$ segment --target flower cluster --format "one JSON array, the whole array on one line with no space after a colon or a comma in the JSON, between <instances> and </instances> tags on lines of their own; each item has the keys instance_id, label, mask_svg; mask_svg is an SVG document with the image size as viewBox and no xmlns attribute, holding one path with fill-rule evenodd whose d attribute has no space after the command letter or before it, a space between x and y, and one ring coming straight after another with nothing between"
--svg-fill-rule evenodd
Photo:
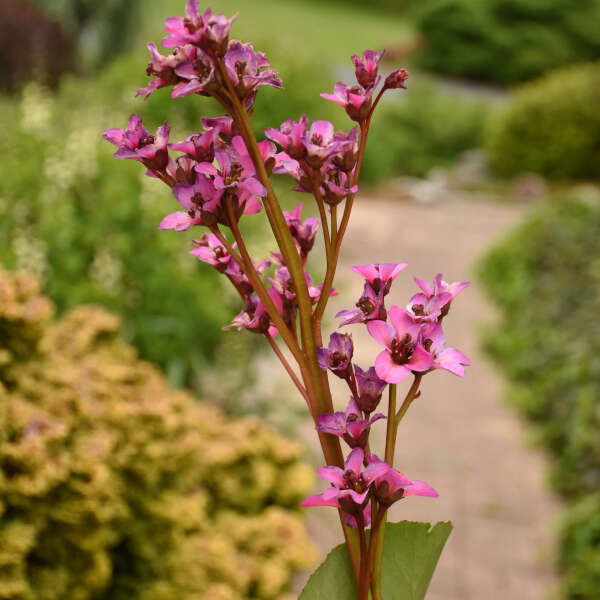
<instances>
[{"instance_id":1,"label":"flower cluster","mask_svg":"<svg viewBox=\"0 0 600 600\"><path fill-rule=\"evenodd\" d=\"M363 292L353 308L338 313L342 326L362 323L383 349L372 366L364 370L353 362L354 346L351 334L335 332L323 348L321 325L328 299L336 293L333 286L339 253L352 210L373 112L386 90L405 88L407 72L399 68L382 81L379 68L384 53L371 50L353 56L356 84L336 83L334 93L321 96L342 106L357 126L348 131L336 131L332 122L317 120L310 123L306 115L284 121L279 127L265 130L265 140L258 142L250 122L258 90L263 86L281 88L281 81L263 53L255 51L251 44L229 38L234 18L199 10L198 0L188 0L184 16L167 19L163 46L172 52L163 56L153 43L148 44L151 60L146 69L151 81L137 93L145 99L163 87L171 88L171 97L207 96L215 100L227 114L202 121L202 130L177 143L169 143L169 128L166 122L152 136L137 115L132 115L125 129L108 129L103 137L118 148L114 157L142 162L148 175L168 185L179 208L162 219L158 229L181 232L202 230L189 253L221 274L235 287L244 308L225 329L247 330L265 337L310 409L328 465L319 469L319 474L331 487L303 502L304 506L335 506L343 512L342 525L353 564L361 600L367 600L371 583L375 584L381 561L379 526L385 523L386 510L394 503L410 495L438 496L425 482L410 480L392 467L397 427L411 402L419 396L421 377L440 368L461 376L469 360L457 350L446 347L442 324L454 299L468 284L444 282L439 274L431 285L417 278L419 289L405 308L385 305L394 280L408 263L359 265L353 270L364 279ZM255 260L248 251L241 228L241 218L263 212L277 245L267 259ZM284 211L270 182L273 175L287 175L295 181L294 190L314 197L315 216L302 219L303 203ZM318 233L322 235L326 261L323 283L314 282L306 267ZM335 413L326 370L346 382L350 397L346 409ZM385 461L372 452L369 441L371 430L380 420L386 423ZM396 385L412 374L415 379L399 410L396 406ZM387 415L377 411L386 388L390 391ZM365 529L374 515L368 551ZM344 462L340 440L351 449ZM356 544L357 534L361 540L360 556L356 556ZM289 357L281 351L280 344L287 346Z\"/></svg>"},{"instance_id":2,"label":"flower cluster","mask_svg":"<svg viewBox=\"0 0 600 600\"><path fill-rule=\"evenodd\" d=\"M436 369L444 369L459 376L464 376L464 366L471 363L459 350L446 347L442 324L453 300L469 284L465 282L447 283L438 274L431 286L419 278L414 279L423 292L413 295L406 309L396 306L386 310L383 299L389 294L393 281L408 265L401 263L357 266L352 269L365 279L364 293L356 304L357 310L342 311L338 316L344 319L342 325L365 323L369 334L385 348L377 357L374 365L365 372L352 362L354 348L351 335L337 332L331 335L328 347L318 349L319 366L346 381L352 395L345 411L322 415L318 420L317 431L341 437L351 449L344 470L333 467L324 467L319 470L319 476L333 485L322 494L311 497L304 502L304 506L336 506L346 514L347 522L354 527L368 525L372 511L369 503L372 499L384 511L395 502L409 495L436 497L436 491L424 482L410 480L374 455L369 454L369 435L372 424L380 419L397 419L395 414L372 414L378 406L386 386L398 384L412 374L420 379L425 374ZM418 393L413 392L410 403Z\"/></svg>"}]
</instances>

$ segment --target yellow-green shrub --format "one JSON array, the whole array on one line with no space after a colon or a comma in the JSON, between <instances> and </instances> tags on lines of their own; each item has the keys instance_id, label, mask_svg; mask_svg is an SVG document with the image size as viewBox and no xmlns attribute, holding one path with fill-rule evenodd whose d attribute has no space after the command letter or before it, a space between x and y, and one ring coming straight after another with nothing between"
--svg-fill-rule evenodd
<instances>
[{"instance_id":1,"label":"yellow-green shrub","mask_svg":"<svg viewBox=\"0 0 600 600\"><path fill-rule=\"evenodd\" d=\"M0 273L0 600L227 600L283 598L293 571L311 566L312 550L296 510L299 500L311 487L311 470L300 462L301 449L252 420L230 421L216 410L196 403L187 393L170 390L162 376L118 338L119 319L95 307L79 307L54 323L51 303L39 294L39 282L28 275Z\"/></svg>"}]
</instances>

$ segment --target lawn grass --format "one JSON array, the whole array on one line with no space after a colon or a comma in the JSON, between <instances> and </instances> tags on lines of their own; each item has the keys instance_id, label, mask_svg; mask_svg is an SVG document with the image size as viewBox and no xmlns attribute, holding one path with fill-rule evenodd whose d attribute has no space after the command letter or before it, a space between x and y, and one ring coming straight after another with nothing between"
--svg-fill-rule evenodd
<instances>
[{"instance_id":1,"label":"lawn grass","mask_svg":"<svg viewBox=\"0 0 600 600\"><path fill-rule=\"evenodd\" d=\"M201 10L209 6L214 10L229 16L239 11L239 16L232 30L232 37L254 42L255 48L267 51L274 62L279 57L292 56L309 60L314 58L329 64L342 64L354 53L359 53L366 48L379 49L390 48L402 42L411 32L410 25L402 15L371 10L361 5L350 3L344 5L339 3L313 0L213 0L209 2L201 2ZM143 25L141 31L157 42L163 37L162 23L167 16L183 15L185 0L150 0L145 5Z\"/></svg>"}]
</instances>

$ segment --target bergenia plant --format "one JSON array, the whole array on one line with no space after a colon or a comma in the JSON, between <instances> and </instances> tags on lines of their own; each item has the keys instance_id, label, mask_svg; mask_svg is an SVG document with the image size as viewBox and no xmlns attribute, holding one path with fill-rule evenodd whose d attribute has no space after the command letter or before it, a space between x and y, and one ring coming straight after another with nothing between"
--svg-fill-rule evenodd
<instances>
[{"instance_id":1,"label":"bergenia plant","mask_svg":"<svg viewBox=\"0 0 600 600\"><path fill-rule=\"evenodd\" d=\"M383 53L370 50L352 57L357 82L349 85L340 82L321 96L341 106L355 125L348 131L337 131L327 120L310 123L306 115L293 115L277 129L266 129L265 140L257 141L250 121L261 86L283 87L265 55L246 43L229 38L234 19L200 9L197 0L188 0L184 16L166 20L165 56L150 42L147 72L151 79L137 94L147 98L161 88L170 88L172 97L208 96L222 107L223 117L201 119L202 130L177 143L169 142L169 128L166 122L152 135L134 114L125 128L105 131L104 138L117 147L116 158L136 160L144 165L147 174L172 188L173 208L157 226L162 230L200 229L189 253L225 276L241 298L241 311L225 329L247 330L265 338L305 401L314 422L326 465L317 470L327 487L303 502L304 507L324 506L337 508L345 541L311 577L300 598L368 599L423 598L451 526L439 523L430 533L426 524L386 524L389 507L410 496L437 497L430 484L410 479L393 466L398 427L411 404L420 396L423 377L441 369L462 377L469 361L460 351L446 346L442 325L455 298L468 283L446 283L439 274L431 284L416 278L419 290L406 305L388 305L392 285L408 263L359 265L352 270L364 280L363 292L352 307L337 314L342 332L333 332L325 343L321 324L330 298L343 241L349 223L373 114L385 92L405 88L408 74L401 68L383 78L379 71ZM295 190L312 196L319 218L302 218L302 203L291 211L283 211L271 183L272 174L291 176ZM273 234L273 251L268 260L250 256L243 233L245 219L266 217ZM351 327L363 326L382 348L372 365L355 365ZM316 282L306 270L319 228L324 241L324 279ZM344 410L335 412L328 376L342 379L348 387ZM378 451L372 447L370 433L380 426L386 444ZM397 556L417 556L398 571ZM400 383L409 388L401 403L396 400ZM399 594L404 585L410 587L410 595ZM387 388L387 411L381 406Z\"/></svg>"}]
</instances>

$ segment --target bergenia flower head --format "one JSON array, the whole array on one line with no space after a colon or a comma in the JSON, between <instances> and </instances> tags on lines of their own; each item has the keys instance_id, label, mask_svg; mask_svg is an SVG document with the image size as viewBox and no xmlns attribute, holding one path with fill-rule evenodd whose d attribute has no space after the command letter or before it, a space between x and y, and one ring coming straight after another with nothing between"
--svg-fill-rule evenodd
<instances>
[{"instance_id":1,"label":"bergenia flower head","mask_svg":"<svg viewBox=\"0 0 600 600\"><path fill-rule=\"evenodd\" d=\"M390 290L393 281L397 276L401 272L410 264L408 263L391 264L388 263L384 264L374 264L352 267L352 270L362 276L370 285L375 293L379 293L381 291L384 296L388 294Z\"/></svg>"},{"instance_id":2,"label":"bergenia flower head","mask_svg":"<svg viewBox=\"0 0 600 600\"><path fill-rule=\"evenodd\" d=\"M350 376L352 367L351 362L353 354L353 347L352 336L349 334L339 334L338 332L331 334L328 347L326 348L320 348L316 351L319 364L322 370L330 370L339 377L345 379Z\"/></svg>"},{"instance_id":3,"label":"bergenia flower head","mask_svg":"<svg viewBox=\"0 0 600 600\"><path fill-rule=\"evenodd\" d=\"M292 212L282 211L288 228L302 256L307 256L314 244L317 231L319 227L319 219L311 217L303 221L300 218L303 203L299 203Z\"/></svg>"},{"instance_id":4,"label":"bergenia flower head","mask_svg":"<svg viewBox=\"0 0 600 600\"><path fill-rule=\"evenodd\" d=\"M350 195L356 194L358 190L358 186L352 182L352 178L351 174L345 172L331 164L328 169L326 164L321 171L321 183L320 190L325 202L331 206L337 205Z\"/></svg>"},{"instance_id":5,"label":"bergenia flower head","mask_svg":"<svg viewBox=\"0 0 600 600\"><path fill-rule=\"evenodd\" d=\"M366 372L356 365L354 366L356 382L358 387L359 396L357 402L358 407L367 414L373 412L380 402L382 395L387 383L378 376L374 367L370 367Z\"/></svg>"},{"instance_id":6,"label":"bergenia flower head","mask_svg":"<svg viewBox=\"0 0 600 600\"><path fill-rule=\"evenodd\" d=\"M185 17L173 17L165 20L165 29L169 35L163 40L163 47L170 48L191 44L202 49L212 56L222 56L226 51L231 27L238 14L229 19L219 14L212 15L210 8L200 15L198 0L188 0L185 11Z\"/></svg>"},{"instance_id":7,"label":"bergenia flower head","mask_svg":"<svg viewBox=\"0 0 600 600\"><path fill-rule=\"evenodd\" d=\"M360 86L348 86L340 82L335 84L333 94L319 94L322 98L330 100L343 107L351 119L360 123L365 121L370 114L372 102L373 87L365 89Z\"/></svg>"},{"instance_id":8,"label":"bergenia flower head","mask_svg":"<svg viewBox=\"0 0 600 600\"><path fill-rule=\"evenodd\" d=\"M141 95L147 98L155 91L163 87L179 84L187 85L190 79L198 79L203 72L202 82L207 85L214 80L214 66L210 63L206 65L207 71L202 69L193 70L193 65L202 63L202 51L192 45L187 45L176 48L174 52L166 56L161 55L155 44L150 41L147 46L151 56L151 60L148 64L146 71L147 75L153 78L147 87L138 89L136 96Z\"/></svg>"},{"instance_id":9,"label":"bergenia flower head","mask_svg":"<svg viewBox=\"0 0 600 600\"><path fill-rule=\"evenodd\" d=\"M349 403L345 412L337 412L323 415L318 419L317 430L326 433L332 434L342 438L351 448L360 447L364 449L368 440L370 427L375 421L386 418L383 414L379 413L370 418L364 418L359 409L355 399L351 398Z\"/></svg>"},{"instance_id":10,"label":"bergenia flower head","mask_svg":"<svg viewBox=\"0 0 600 600\"><path fill-rule=\"evenodd\" d=\"M360 448L354 448L346 460L344 469L333 466L321 467L316 471L320 478L332 484L324 493L312 496L302 502L302 507L323 506L328 506L340 508L345 512L357 516L366 506L371 485L384 475L391 467L383 462L370 464L363 470L364 451Z\"/></svg>"},{"instance_id":11,"label":"bergenia flower head","mask_svg":"<svg viewBox=\"0 0 600 600\"><path fill-rule=\"evenodd\" d=\"M406 81L409 75L405 69L400 69L395 71L394 71L387 76L384 83L384 89L406 89Z\"/></svg>"},{"instance_id":12,"label":"bergenia flower head","mask_svg":"<svg viewBox=\"0 0 600 600\"><path fill-rule=\"evenodd\" d=\"M354 127L348 134L341 132L336 132L334 137L338 145L338 149L332 157L332 161L335 166L347 173L352 173L355 168L357 160L359 147L358 140L358 128Z\"/></svg>"},{"instance_id":13,"label":"bergenia flower head","mask_svg":"<svg viewBox=\"0 0 600 600\"><path fill-rule=\"evenodd\" d=\"M343 320L339 325L339 327L351 324L368 322L372 320L387 320L387 312L384 305L384 298L382 293L376 293L369 283L365 283L362 295L356 303L357 308L353 310L342 310L336 314L336 318L342 318Z\"/></svg>"},{"instance_id":14,"label":"bergenia flower head","mask_svg":"<svg viewBox=\"0 0 600 600\"><path fill-rule=\"evenodd\" d=\"M173 186L173 194L186 212L176 212L165 217L159 226L160 230L173 229L183 231L194 225L212 225L218 222L218 210L223 193L222 189L218 191L211 180L205 177L197 177L195 183L191 184L185 183L178 183Z\"/></svg>"},{"instance_id":15,"label":"bergenia flower head","mask_svg":"<svg viewBox=\"0 0 600 600\"><path fill-rule=\"evenodd\" d=\"M358 83L364 88L368 88L377 84L379 80L378 73L379 64L384 54L384 52L379 53L372 50L365 50L362 56L354 55L351 58L355 66L355 72Z\"/></svg>"},{"instance_id":16,"label":"bergenia flower head","mask_svg":"<svg viewBox=\"0 0 600 600\"><path fill-rule=\"evenodd\" d=\"M211 118L202 118L201 123L205 130L209 131L213 129L218 129L218 137L227 144L231 142L233 137L239 135L239 132L231 116L222 116L221 117Z\"/></svg>"},{"instance_id":17,"label":"bergenia flower head","mask_svg":"<svg viewBox=\"0 0 600 600\"><path fill-rule=\"evenodd\" d=\"M264 335L267 334L273 337L277 334L277 328L272 324L269 316L261 300L256 297L248 297L247 304L245 309L235 317L230 325L223 328L223 330L228 330L234 328L239 331L244 329L256 333ZM275 290L271 289L267 291L279 313L283 314L283 308L281 300L279 296Z\"/></svg>"},{"instance_id":18,"label":"bergenia flower head","mask_svg":"<svg viewBox=\"0 0 600 600\"><path fill-rule=\"evenodd\" d=\"M300 160L305 156L306 150L304 143L305 134L308 126L308 116L302 115L297 123L292 119L285 120L281 125L279 129L269 128L265 130L265 136L280 145L286 154L291 158L295 160Z\"/></svg>"},{"instance_id":19,"label":"bergenia flower head","mask_svg":"<svg viewBox=\"0 0 600 600\"><path fill-rule=\"evenodd\" d=\"M458 350L453 348L447 348L445 345L445 338L441 323L432 323L425 327L422 332L423 345L433 356L432 369L444 369L460 377L464 377L464 367L471 364L470 360Z\"/></svg>"},{"instance_id":20,"label":"bergenia flower head","mask_svg":"<svg viewBox=\"0 0 600 600\"><path fill-rule=\"evenodd\" d=\"M263 84L281 89L282 84L276 72L269 68L269 63L264 53L255 51L251 43L244 44L237 40L231 40L225 56L225 64L227 75L235 88L239 98L246 99L251 92L256 92Z\"/></svg>"},{"instance_id":21,"label":"bergenia flower head","mask_svg":"<svg viewBox=\"0 0 600 600\"><path fill-rule=\"evenodd\" d=\"M442 279L442 275L438 274L434 279L433 284L429 285L426 281L418 278L413 278L423 293L414 295L410 302L408 310L418 320L423 322L428 321L433 321L447 315L450 308L451 303L460 292L469 286L469 282L456 282L449 284Z\"/></svg>"},{"instance_id":22,"label":"bergenia flower head","mask_svg":"<svg viewBox=\"0 0 600 600\"><path fill-rule=\"evenodd\" d=\"M392 325L380 320L368 321L367 326L370 335L385 348L376 358L375 367L377 375L387 383L399 383L409 376L411 372L427 372L432 366L434 356L423 347L421 336L421 325L414 322L410 315L399 307L395 306L389 309L389 317Z\"/></svg>"},{"instance_id":23,"label":"bergenia flower head","mask_svg":"<svg viewBox=\"0 0 600 600\"><path fill-rule=\"evenodd\" d=\"M171 150L185 153L193 158L195 161L212 163L215 157L215 143L220 131L219 127L215 127L205 132L194 134L188 137L185 141L177 143L173 143L169 145Z\"/></svg>"},{"instance_id":24,"label":"bergenia flower head","mask_svg":"<svg viewBox=\"0 0 600 600\"><path fill-rule=\"evenodd\" d=\"M233 259L226 248L214 234L205 233L202 237L200 241L194 241L195 248L189 252L200 260L212 266L222 273L226 271L230 263ZM234 242L233 246L235 249L236 245Z\"/></svg>"},{"instance_id":25,"label":"bergenia flower head","mask_svg":"<svg viewBox=\"0 0 600 600\"><path fill-rule=\"evenodd\" d=\"M133 113L129 119L127 129L110 129L105 131L103 135L106 140L118 147L115 158L124 159L132 159L141 162L149 168L160 171L165 169L169 161L167 148L169 133L169 128L166 121L159 127L155 136L151 135L144 127L140 118Z\"/></svg>"},{"instance_id":26,"label":"bergenia flower head","mask_svg":"<svg viewBox=\"0 0 600 600\"><path fill-rule=\"evenodd\" d=\"M438 493L430 486L424 482L416 480L410 480L398 471L389 467L378 479L374 487L374 493L377 499L382 506L387 507L400 500L408 496L415 495L427 497L438 497ZM368 455L367 460L369 466L374 465L383 464L376 455Z\"/></svg>"}]
</instances>

